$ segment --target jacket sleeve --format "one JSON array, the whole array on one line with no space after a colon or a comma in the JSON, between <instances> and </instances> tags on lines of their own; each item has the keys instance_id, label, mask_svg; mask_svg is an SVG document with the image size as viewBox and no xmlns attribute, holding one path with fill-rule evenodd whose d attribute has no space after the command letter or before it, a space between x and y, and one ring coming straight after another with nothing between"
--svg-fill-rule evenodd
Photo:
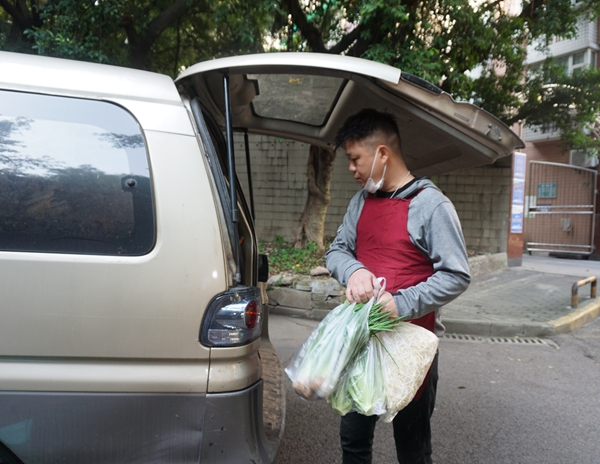
<instances>
[{"instance_id":1,"label":"jacket sleeve","mask_svg":"<svg viewBox=\"0 0 600 464\"><path fill-rule=\"evenodd\" d=\"M409 220L409 234L413 243L432 261L434 273L424 282L400 291L393 296L400 316L406 316L410 319L421 317L451 302L466 290L470 282L470 272L464 239L458 217L454 208L450 201L446 199L437 205L428 217L411 225ZM421 214L415 204L417 216Z\"/></svg>"},{"instance_id":2,"label":"jacket sleeve","mask_svg":"<svg viewBox=\"0 0 600 464\"><path fill-rule=\"evenodd\" d=\"M367 268L361 262L356 259L356 231L358 220L364 204L364 200L362 192L358 192L351 200L342 223L339 227L335 238L326 254L326 265L332 276L339 281L341 285L346 286L349 278L355 271L362 268Z\"/></svg>"}]
</instances>

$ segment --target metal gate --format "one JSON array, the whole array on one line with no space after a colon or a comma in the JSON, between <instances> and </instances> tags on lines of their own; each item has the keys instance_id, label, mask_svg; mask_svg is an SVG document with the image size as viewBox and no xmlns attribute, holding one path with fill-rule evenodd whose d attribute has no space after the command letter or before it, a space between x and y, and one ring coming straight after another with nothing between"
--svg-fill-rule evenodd
<instances>
[{"instance_id":1,"label":"metal gate","mask_svg":"<svg viewBox=\"0 0 600 464\"><path fill-rule=\"evenodd\" d=\"M529 167L529 175L527 193L525 204L525 238L526 250L530 253L536 251L555 252L588 255L593 252L596 199L597 171L587 168L555 163L531 161Z\"/></svg>"}]
</instances>

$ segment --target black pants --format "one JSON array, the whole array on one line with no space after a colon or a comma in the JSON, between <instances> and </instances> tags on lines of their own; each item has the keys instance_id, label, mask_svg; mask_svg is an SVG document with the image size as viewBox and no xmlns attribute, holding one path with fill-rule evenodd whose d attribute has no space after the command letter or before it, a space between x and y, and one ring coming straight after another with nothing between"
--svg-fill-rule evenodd
<instances>
[{"instance_id":1,"label":"black pants","mask_svg":"<svg viewBox=\"0 0 600 464\"><path fill-rule=\"evenodd\" d=\"M438 355L437 353L430 369L429 378L422 394L418 401L413 401L397 414L393 421L394 437L396 446L398 462L402 464L432 464L431 453L432 455L430 419L434 409L438 376ZM366 416L353 412L342 417L340 430L341 444L343 452L343 464L370 464L372 460L372 447L375 428L378 416Z\"/></svg>"}]
</instances>

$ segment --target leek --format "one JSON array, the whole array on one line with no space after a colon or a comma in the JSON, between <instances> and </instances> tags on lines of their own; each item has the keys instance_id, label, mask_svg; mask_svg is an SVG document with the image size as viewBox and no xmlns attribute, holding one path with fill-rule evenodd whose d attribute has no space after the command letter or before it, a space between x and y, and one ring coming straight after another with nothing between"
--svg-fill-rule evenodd
<instances>
[{"instance_id":1,"label":"leek","mask_svg":"<svg viewBox=\"0 0 600 464\"><path fill-rule=\"evenodd\" d=\"M378 333L393 330L402 323L400 318L392 316L389 312L381 312L387 302L375 303L373 297L368 303L351 303L347 301L335 308L315 329L292 360L285 370L292 381L292 385L297 394L307 399L322 398L328 398L337 386L344 370L366 347L370 338Z\"/></svg>"}]
</instances>

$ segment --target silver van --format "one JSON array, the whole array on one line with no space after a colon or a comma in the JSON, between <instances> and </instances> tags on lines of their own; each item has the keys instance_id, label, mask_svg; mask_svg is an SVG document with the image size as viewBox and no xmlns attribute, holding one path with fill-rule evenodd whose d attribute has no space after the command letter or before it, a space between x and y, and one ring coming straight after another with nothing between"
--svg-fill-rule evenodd
<instances>
[{"instance_id":1,"label":"silver van","mask_svg":"<svg viewBox=\"0 0 600 464\"><path fill-rule=\"evenodd\" d=\"M245 198L235 173L233 131L273 135L329 147L345 118L364 107L382 108L398 116L408 168L417 174L433 174L492 162L523 144L501 121L471 105L454 101L435 86L389 66L349 57L308 54L270 54L233 57L201 63L186 70L175 82L167 76L116 67L1 52L0 67L0 463L273 463L284 428L285 402L280 362L268 338L268 317L259 288L268 275L266 259L258 255L251 200Z\"/></svg>"}]
</instances>

